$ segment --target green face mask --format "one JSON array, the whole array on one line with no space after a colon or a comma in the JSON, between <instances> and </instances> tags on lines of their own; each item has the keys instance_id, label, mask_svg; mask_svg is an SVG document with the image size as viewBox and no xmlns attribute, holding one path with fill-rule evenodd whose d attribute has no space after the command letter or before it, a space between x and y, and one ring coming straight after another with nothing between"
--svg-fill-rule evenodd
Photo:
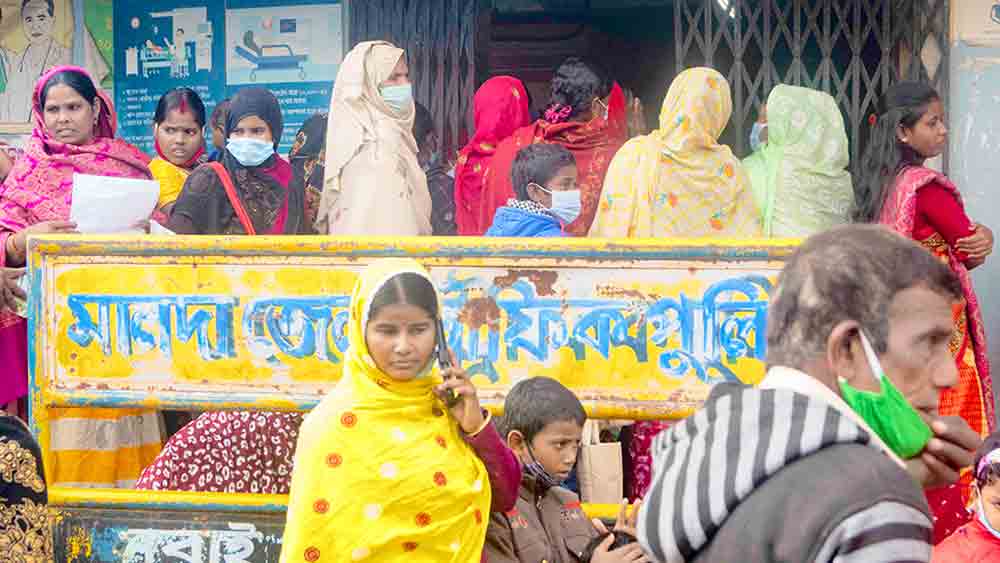
<instances>
[{"instance_id":1,"label":"green face mask","mask_svg":"<svg viewBox=\"0 0 1000 563\"><path fill-rule=\"evenodd\" d=\"M841 378L839 382L843 399L858 414L895 454L904 459L909 459L919 455L933 435L930 428L886 375L865 334L861 332L861 340L870 368L879 380L881 389L876 393L856 389Z\"/></svg>"}]
</instances>

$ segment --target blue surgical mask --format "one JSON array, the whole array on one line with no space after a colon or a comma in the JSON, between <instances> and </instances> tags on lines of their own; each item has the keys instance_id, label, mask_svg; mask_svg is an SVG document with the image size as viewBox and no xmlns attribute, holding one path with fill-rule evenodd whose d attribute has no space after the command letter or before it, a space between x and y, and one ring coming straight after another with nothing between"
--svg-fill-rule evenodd
<instances>
[{"instance_id":1,"label":"blue surgical mask","mask_svg":"<svg viewBox=\"0 0 1000 563\"><path fill-rule=\"evenodd\" d=\"M526 447L531 461L523 465L524 473L534 478L539 485L545 489L549 489L561 485L561 481L549 473L534 455L530 446Z\"/></svg>"},{"instance_id":2,"label":"blue surgical mask","mask_svg":"<svg viewBox=\"0 0 1000 563\"><path fill-rule=\"evenodd\" d=\"M405 84L403 85L396 85L380 87L380 93L385 103L401 114L409 109L412 104L413 97L411 84Z\"/></svg>"},{"instance_id":3,"label":"blue surgical mask","mask_svg":"<svg viewBox=\"0 0 1000 563\"><path fill-rule=\"evenodd\" d=\"M539 185L533 183L528 186L533 186L552 196L552 203L549 211L558 218L565 224L569 224L576 220L580 215L582 209L581 190L556 191L550 190Z\"/></svg>"},{"instance_id":4,"label":"blue surgical mask","mask_svg":"<svg viewBox=\"0 0 1000 563\"><path fill-rule=\"evenodd\" d=\"M766 122L765 124L755 122L752 127L749 140L752 151L756 152L765 144L762 140L762 135L767 126Z\"/></svg>"},{"instance_id":5,"label":"blue surgical mask","mask_svg":"<svg viewBox=\"0 0 1000 563\"><path fill-rule=\"evenodd\" d=\"M248 167L253 167L258 166L272 156L275 152L273 143L253 138L238 137L236 138L231 138L227 140L226 148L237 160L242 165Z\"/></svg>"}]
</instances>

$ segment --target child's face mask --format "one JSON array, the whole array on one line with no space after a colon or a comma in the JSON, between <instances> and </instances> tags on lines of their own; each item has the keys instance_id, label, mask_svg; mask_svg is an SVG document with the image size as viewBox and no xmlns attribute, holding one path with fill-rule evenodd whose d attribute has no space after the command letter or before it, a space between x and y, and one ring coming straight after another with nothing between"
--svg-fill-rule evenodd
<instances>
[{"instance_id":1,"label":"child's face mask","mask_svg":"<svg viewBox=\"0 0 1000 563\"><path fill-rule=\"evenodd\" d=\"M551 195L552 201L550 209L551 213L560 219L565 224L570 224L578 218L582 210L582 205L581 192L579 189L573 190L565 190L559 191L546 188L532 182L528 187L534 187L542 191Z\"/></svg>"},{"instance_id":2,"label":"child's face mask","mask_svg":"<svg viewBox=\"0 0 1000 563\"><path fill-rule=\"evenodd\" d=\"M857 413L894 453L904 459L909 459L919 455L933 435L932 431L913 407L885 374L879 361L867 337L860 331L860 337L870 369L880 384L881 390L877 393L860 390L852 386L843 378L838 378L843 399Z\"/></svg>"}]
</instances>

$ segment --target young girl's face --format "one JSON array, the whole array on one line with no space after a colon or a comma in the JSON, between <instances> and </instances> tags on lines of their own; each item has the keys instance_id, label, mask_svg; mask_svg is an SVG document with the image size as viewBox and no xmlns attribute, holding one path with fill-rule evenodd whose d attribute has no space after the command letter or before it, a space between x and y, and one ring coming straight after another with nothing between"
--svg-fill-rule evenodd
<instances>
[{"instance_id":1,"label":"young girl's face","mask_svg":"<svg viewBox=\"0 0 1000 563\"><path fill-rule=\"evenodd\" d=\"M163 155L172 163L179 166L187 164L204 144L202 127L198 125L192 112L182 112L176 109L168 112L164 121L155 126L155 135Z\"/></svg>"},{"instance_id":2,"label":"young girl's face","mask_svg":"<svg viewBox=\"0 0 1000 563\"><path fill-rule=\"evenodd\" d=\"M927 159L936 157L943 153L947 143L948 130L944 121L944 108L941 100L934 100L928 106L922 117L912 128L900 127L897 134L902 142L908 145L922 157Z\"/></svg>"},{"instance_id":3,"label":"young girl's face","mask_svg":"<svg viewBox=\"0 0 1000 563\"><path fill-rule=\"evenodd\" d=\"M381 306L369 320L365 330L366 343L370 354L381 371L393 379L399 381L410 381L419 376L430 361L436 346L436 328L435 319L421 307L405 303Z\"/></svg>"},{"instance_id":4,"label":"young girl's face","mask_svg":"<svg viewBox=\"0 0 1000 563\"><path fill-rule=\"evenodd\" d=\"M981 507L984 517L994 529L1000 529L1000 478L992 483L978 489L982 499Z\"/></svg>"}]
</instances>

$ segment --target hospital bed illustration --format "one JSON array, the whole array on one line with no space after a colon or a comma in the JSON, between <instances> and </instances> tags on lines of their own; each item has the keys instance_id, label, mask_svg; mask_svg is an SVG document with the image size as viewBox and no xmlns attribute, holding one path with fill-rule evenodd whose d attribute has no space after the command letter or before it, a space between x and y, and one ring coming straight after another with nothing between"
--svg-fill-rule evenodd
<instances>
[{"instance_id":1,"label":"hospital bed illustration","mask_svg":"<svg viewBox=\"0 0 1000 563\"><path fill-rule=\"evenodd\" d=\"M244 46L240 45L235 46L235 52L256 67L250 73L250 80L256 82L257 70L299 69L298 75L300 79L306 79L306 73L303 63L308 60L308 55L296 55L289 44L268 44L259 46L255 43L252 32L248 31L244 36ZM280 51L286 51L288 54L272 55L265 55L265 50Z\"/></svg>"},{"instance_id":2,"label":"hospital bed illustration","mask_svg":"<svg viewBox=\"0 0 1000 563\"><path fill-rule=\"evenodd\" d=\"M165 49L152 49L144 45L140 50L140 58L142 65L142 73L144 78L148 78L151 70L162 68L170 68L172 64L173 58L171 54Z\"/></svg>"}]
</instances>

